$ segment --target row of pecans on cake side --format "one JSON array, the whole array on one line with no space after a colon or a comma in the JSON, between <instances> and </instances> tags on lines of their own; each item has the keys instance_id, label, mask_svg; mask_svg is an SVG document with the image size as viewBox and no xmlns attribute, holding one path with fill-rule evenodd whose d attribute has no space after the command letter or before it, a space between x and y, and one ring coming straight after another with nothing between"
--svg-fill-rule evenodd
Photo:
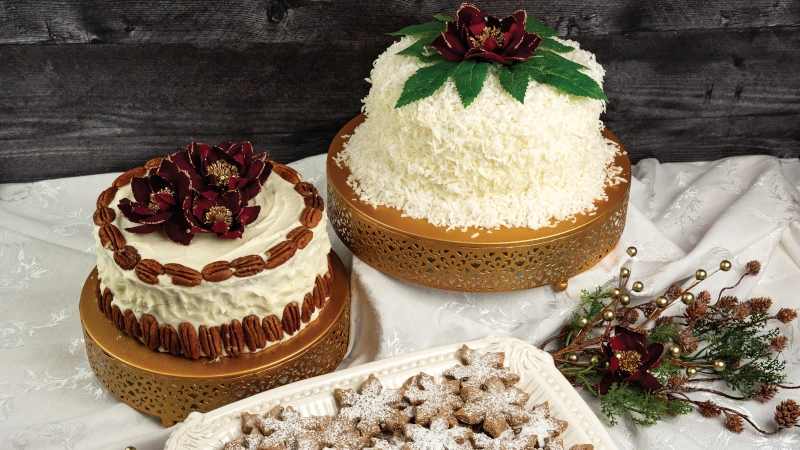
<instances>
[{"instance_id":1,"label":"row of pecans on cake side","mask_svg":"<svg viewBox=\"0 0 800 450\"><path fill-rule=\"evenodd\" d=\"M274 315L265 316L262 321L257 315L249 315L241 321L235 319L229 324L208 327L201 325L197 331L194 325L188 322L182 322L176 331L170 324L159 325L154 316L144 313L139 321L132 310L128 309L123 313L117 305L112 305L113 294L107 286L101 293L99 278L97 283L95 293L100 311L120 330L133 339L140 340L149 348L157 352L160 347L177 356L182 355L190 359L198 359L202 354L212 359L220 356L225 352L228 356L235 357L243 353L245 346L253 353L267 346L267 342L274 343L282 340L285 334L290 336L299 331L302 324L308 323L315 311L323 309L333 287L331 264L328 258L328 272L323 276L317 276L312 292L306 294L301 307L295 302L285 305L281 319Z\"/></svg>"},{"instance_id":2,"label":"row of pecans on cake side","mask_svg":"<svg viewBox=\"0 0 800 450\"><path fill-rule=\"evenodd\" d=\"M297 172L285 165L274 163L273 171L287 181L295 185L295 191L304 198L305 207L299 218L301 225L288 233L286 239L269 249L263 258L259 255L249 255L229 261L218 261L208 264L200 271L175 263L162 264L152 259L142 259L135 247L127 244L119 229L112 223L116 216L114 210L109 207L115 196L119 187L129 184L134 177L143 176L148 169L158 167L161 157L149 161L142 167L132 169L122 174L113 182L112 186L101 193L97 201L97 208L93 216L94 223L100 227L99 234L102 247L112 251L115 263L124 270L134 270L140 280L149 284L159 284L158 276L166 274L170 276L173 284L192 287L198 285L204 280L210 282L221 282L234 276L241 277L251 276L266 270L273 269L289 261L297 251L306 247L313 238L312 228L318 226L324 212L324 202L317 190L311 183L303 182Z\"/></svg>"}]
</instances>

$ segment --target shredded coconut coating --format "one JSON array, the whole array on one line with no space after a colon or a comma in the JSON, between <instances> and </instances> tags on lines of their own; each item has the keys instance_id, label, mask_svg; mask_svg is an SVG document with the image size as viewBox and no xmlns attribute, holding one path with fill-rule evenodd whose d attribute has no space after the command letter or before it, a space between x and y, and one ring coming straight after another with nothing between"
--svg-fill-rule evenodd
<instances>
[{"instance_id":1,"label":"shredded coconut coating","mask_svg":"<svg viewBox=\"0 0 800 450\"><path fill-rule=\"evenodd\" d=\"M395 109L405 81L424 64L415 57L396 54L415 42L413 37L405 37L393 45L375 61L371 76L372 87L362 106L367 118L355 131L337 160L350 168L349 182L363 201L374 206L383 205L402 210L405 215L428 220L432 224L450 229L516 227L539 228L574 219L574 215L596 211L594 201L606 198L604 186L619 183L620 168L612 164L619 148L601 135L603 124L599 117L605 106L603 101L570 95L550 86L530 81L523 105L502 89L495 69L491 66L481 92L469 107L464 109L451 77L434 95ZM576 41L558 40L577 49L562 56L588 67L585 73L601 84L605 72L591 53L579 49Z\"/></svg>"}]
</instances>

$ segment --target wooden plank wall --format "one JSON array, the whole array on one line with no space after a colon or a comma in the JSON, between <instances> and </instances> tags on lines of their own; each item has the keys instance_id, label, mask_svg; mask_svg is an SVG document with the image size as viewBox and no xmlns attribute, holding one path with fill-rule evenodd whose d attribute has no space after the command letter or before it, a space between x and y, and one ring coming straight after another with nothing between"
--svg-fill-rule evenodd
<instances>
[{"instance_id":1,"label":"wooden plank wall","mask_svg":"<svg viewBox=\"0 0 800 450\"><path fill-rule=\"evenodd\" d=\"M384 33L427 20L435 13L453 14L460 1L406 0L243 0L239 1L89 0L0 0L0 182L24 181L122 170L176 149L194 139L210 142L226 139L252 141L257 151L267 151L282 163L324 152L337 130L359 112L372 62L393 40ZM795 157L800 153L800 0L597 0L480 1L485 11L505 16L521 6L595 54L607 70L606 91L611 101L603 118L626 146L634 160L653 156L663 161L710 160L732 155L755 154Z\"/></svg>"}]
</instances>

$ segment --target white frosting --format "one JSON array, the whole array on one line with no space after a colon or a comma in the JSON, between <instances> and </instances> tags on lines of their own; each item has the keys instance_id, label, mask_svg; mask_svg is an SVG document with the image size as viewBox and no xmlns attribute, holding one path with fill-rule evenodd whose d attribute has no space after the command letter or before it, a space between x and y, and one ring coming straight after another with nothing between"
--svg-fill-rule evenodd
<instances>
[{"instance_id":1,"label":"white frosting","mask_svg":"<svg viewBox=\"0 0 800 450\"><path fill-rule=\"evenodd\" d=\"M101 247L98 233L99 227L94 227L98 251L98 270L102 289L108 287L114 295L113 305L117 305L123 312L130 308L139 320L143 314L153 314L159 325L170 324L177 330L181 322L188 322L194 325L218 326L254 314L261 318L271 315L282 317L284 307L291 302L301 305L306 293L312 292L317 275L323 275L328 271L327 256L331 248L326 229L327 217L323 214L322 221L312 230L313 238L305 248L299 251L286 263L252 276L231 278L220 282L202 281L200 285L193 287L174 285L168 275L160 275L158 284L152 285L140 281L133 270L123 270L114 261L112 252ZM110 206L116 213L114 223L120 230L128 245L135 247L143 259L153 259L163 264L178 263L199 271L208 263L222 260L229 261L245 255L264 255L267 250L285 239L289 232L300 225L299 216L305 206L303 197L294 190L294 185L273 174L268 179L261 191L249 204L260 205L262 209L256 221L246 227L242 239L229 240L210 235L196 235L193 244L182 246L171 241L161 232L139 235L127 232L125 228L137 225L124 218L116 206L122 197L132 198L129 185L119 189Z\"/></svg>"},{"instance_id":2,"label":"white frosting","mask_svg":"<svg viewBox=\"0 0 800 450\"><path fill-rule=\"evenodd\" d=\"M394 44L375 61L370 80L372 87L363 108L367 118L349 139L338 161L347 165L352 173L348 181L365 203L393 207L414 218L424 218L435 225L453 228L544 227L596 209L593 201L606 198L605 185L617 183L621 169L612 164L619 148L600 134L604 126L599 117L604 108L603 101L569 95L548 85L530 81L523 104L512 98L500 85L495 68L491 67L480 94L469 107L463 108L452 78L433 95L399 108L394 108L406 80L424 64L415 57L395 54L413 43L414 38L407 37ZM577 49L562 56L588 67L586 74L601 84L604 72L591 53L579 49L576 42L559 40Z\"/></svg>"}]
</instances>

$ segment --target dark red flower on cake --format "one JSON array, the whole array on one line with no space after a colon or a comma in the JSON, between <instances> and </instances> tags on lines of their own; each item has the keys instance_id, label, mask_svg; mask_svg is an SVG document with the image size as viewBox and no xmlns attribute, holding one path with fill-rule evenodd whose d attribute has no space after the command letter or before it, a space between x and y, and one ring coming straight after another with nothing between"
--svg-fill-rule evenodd
<instances>
[{"instance_id":1,"label":"dark red flower on cake","mask_svg":"<svg viewBox=\"0 0 800 450\"><path fill-rule=\"evenodd\" d=\"M643 334L621 326L615 326L614 337L602 343L602 348L609 362L609 371L602 379L599 386L599 393L604 396L614 383L630 382L647 391L655 391L662 388L662 384L652 375L647 371L661 365L664 347L662 343L655 343L647 346L647 337Z\"/></svg>"},{"instance_id":2,"label":"dark red flower on cake","mask_svg":"<svg viewBox=\"0 0 800 450\"><path fill-rule=\"evenodd\" d=\"M207 190L184 200L183 209L188 212L187 217L191 223L191 233L214 233L220 237L230 239L241 238L245 226L255 220L260 211L260 206L245 206L247 202L243 200L243 190L229 190L221 194L212 190Z\"/></svg>"},{"instance_id":3,"label":"dark red flower on cake","mask_svg":"<svg viewBox=\"0 0 800 450\"><path fill-rule=\"evenodd\" d=\"M465 3L460 6L455 21L446 23L446 31L434 40L431 45L446 59L453 62L459 62L470 59L476 59L505 65L515 61L523 61L529 58L542 42L542 38L534 33L526 33L525 29L527 16L526 11L520 10L508 17L501 20L494 16L485 14L478 8L471 4Z\"/></svg>"},{"instance_id":4,"label":"dark red flower on cake","mask_svg":"<svg viewBox=\"0 0 800 450\"><path fill-rule=\"evenodd\" d=\"M267 159L265 154L254 156L252 145L248 142L235 144L225 141L215 146L193 142L184 149L169 156L180 168L191 174L193 185L193 191L200 192L211 189L219 193L232 190L242 191L243 205L257 195L272 170L272 165Z\"/></svg>"},{"instance_id":5,"label":"dark red flower on cake","mask_svg":"<svg viewBox=\"0 0 800 450\"><path fill-rule=\"evenodd\" d=\"M190 225L184 214L183 205L185 200L191 198L191 181L187 173L180 170L176 164L165 158L156 169L151 169L146 176L133 178L130 183L135 201L125 198L121 199L118 206L124 217L131 221L142 225L125 229L135 234L144 234L153 232L163 229L168 238L174 242L185 245L191 242L193 235L190 231Z\"/></svg>"}]
</instances>

